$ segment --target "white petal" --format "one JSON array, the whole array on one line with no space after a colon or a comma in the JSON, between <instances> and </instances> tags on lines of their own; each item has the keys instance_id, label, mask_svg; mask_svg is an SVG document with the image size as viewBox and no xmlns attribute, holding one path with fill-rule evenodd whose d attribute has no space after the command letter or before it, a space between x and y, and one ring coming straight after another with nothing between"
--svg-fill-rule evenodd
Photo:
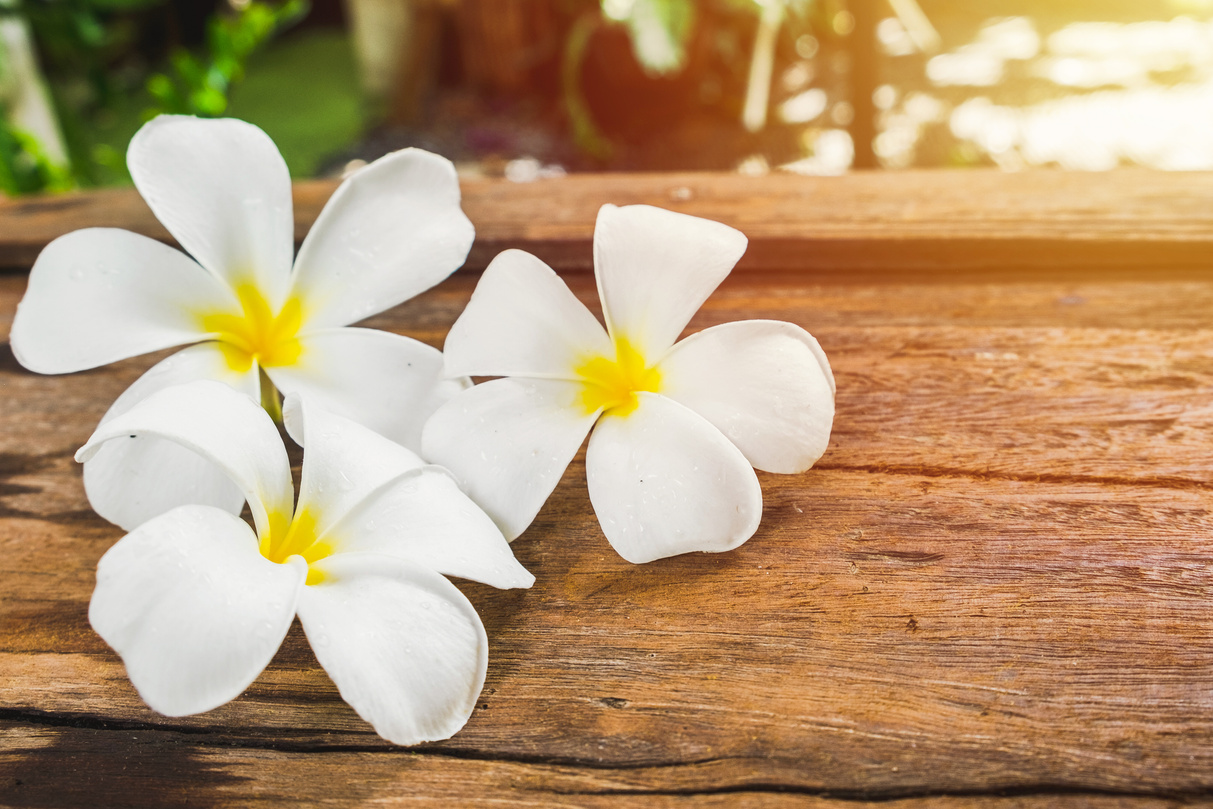
<instances>
[{"instance_id":1,"label":"white petal","mask_svg":"<svg viewBox=\"0 0 1213 809\"><path fill-rule=\"evenodd\" d=\"M661 393L689 407L707 419L736 444L752 465L767 472L800 473L813 465L827 449L834 412L833 381L817 341L800 327L780 321L754 321L728 323L704 330L677 344L660 363Z\"/></svg>"},{"instance_id":2,"label":"white petal","mask_svg":"<svg viewBox=\"0 0 1213 809\"><path fill-rule=\"evenodd\" d=\"M536 257L519 250L507 250L496 257L485 271L465 309L453 325L444 346L447 373L474 376L523 376L574 379L576 366L593 356L615 357L612 345L603 327L551 269Z\"/></svg>"},{"instance_id":3,"label":"white petal","mask_svg":"<svg viewBox=\"0 0 1213 809\"><path fill-rule=\"evenodd\" d=\"M706 420L673 400L654 394L641 392L639 407L627 416L605 416L590 437L586 459L589 496L606 537L618 553L632 563L641 563L693 551L720 552L730 550L745 542L757 530L762 512L761 490L754 471L739 450Z\"/></svg>"},{"instance_id":4,"label":"white petal","mask_svg":"<svg viewBox=\"0 0 1213 809\"><path fill-rule=\"evenodd\" d=\"M500 588L531 587L535 578L517 562L504 536L488 516L467 497L444 469L432 466L410 471L390 481L360 503L329 531L327 539L339 553L375 553L394 557L422 565L445 575L458 576Z\"/></svg>"},{"instance_id":5,"label":"white petal","mask_svg":"<svg viewBox=\"0 0 1213 809\"><path fill-rule=\"evenodd\" d=\"M376 433L346 418L328 411L312 398L291 394L285 400L283 410L284 420L291 437L305 449L298 505L298 512L308 511L317 522L318 535L323 535L329 526L343 517L347 511L385 483L407 471L421 468L425 464L415 453Z\"/></svg>"},{"instance_id":6,"label":"white petal","mask_svg":"<svg viewBox=\"0 0 1213 809\"><path fill-rule=\"evenodd\" d=\"M742 233L721 223L643 205L620 207L605 204L599 211L594 236L594 258L598 285L608 328L615 339L626 338L650 362L661 356L674 342L700 306L728 274L744 252L748 241Z\"/></svg>"},{"instance_id":7,"label":"white petal","mask_svg":"<svg viewBox=\"0 0 1213 809\"><path fill-rule=\"evenodd\" d=\"M14 318L10 338L14 355L23 366L40 373L62 373L83 370L159 349L205 339L200 316L210 311L226 310L238 305L230 290L181 252L144 236L117 229L92 228L72 232L53 241L42 251L30 273L28 288Z\"/></svg>"},{"instance_id":8,"label":"white petal","mask_svg":"<svg viewBox=\"0 0 1213 809\"><path fill-rule=\"evenodd\" d=\"M104 518L130 531L150 519L179 506L189 504L210 505L237 515L245 501L244 494L223 468L173 441L149 435L126 435L104 443L84 465L84 484L91 506ZM232 370L215 344L208 342L189 347L157 363L135 382L115 401L101 421L101 427L153 394L170 386L202 379L222 381L252 398L259 395L258 373L255 367L243 373Z\"/></svg>"},{"instance_id":9,"label":"white petal","mask_svg":"<svg viewBox=\"0 0 1213 809\"><path fill-rule=\"evenodd\" d=\"M437 349L410 338L378 330L357 328L334 328L300 335L302 350L296 364L265 369L272 381L284 393L300 393L328 410L356 421L415 451L420 449L422 426L436 409L470 384L467 379L444 379L442 354Z\"/></svg>"},{"instance_id":10,"label":"white petal","mask_svg":"<svg viewBox=\"0 0 1213 809\"><path fill-rule=\"evenodd\" d=\"M88 617L94 629L122 657L131 681L149 707L165 715L180 716L210 710L235 698L255 679L273 657L294 618L295 602L308 570L300 557L283 566L270 562L259 554L255 537L246 523L224 512L204 506L186 506L148 522L116 543L101 559Z\"/></svg>"},{"instance_id":11,"label":"white petal","mask_svg":"<svg viewBox=\"0 0 1213 809\"><path fill-rule=\"evenodd\" d=\"M131 140L126 160L136 187L158 219L199 263L234 285L252 281L271 304L281 303L289 282L294 234L290 177L285 163L271 139L256 126L234 119L200 119L187 116L161 116L144 125Z\"/></svg>"},{"instance_id":12,"label":"white petal","mask_svg":"<svg viewBox=\"0 0 1213 809\"><path fill-rule=\"evenodd\" d=\"M206 458L225 470L243 493L249 505L260 535L265 536L269 529L269 514L289 519L293 509L293 488L287 455L274 423L256 401L222 383L204 380L170 387L153 394L101 426L76 454L77 461L87 462L104 442L115 439L125 440L131 435L149 435L173 441Z\"/></svg>"},{"instance_id":13,"label":"white petal","mask_svg":"<svg viewBox=\"0 0 1213 809\"><path fill-rule=\"evenodd\" d=\"M329 557L316 565L327 578L323 583L302 588L297 611L314 652L345 700L386 739L402 746L449 738L467 722L483 685L487 666L488 646L484 628L472 605L452 584L433 571L388 557L367 555Z\"/></svg>"},{"instance_id":14,"label":"white petal","mask_svg":"<svg viewBox=\"0 0 1213 809\"><path fill-rule=\"evenodd\" d=\"M586 414L579 404L580 384L561 380L504 379L491 380L465 391L437 411L426 426L423 436L423 457L450 470L470 497L492 517L508 540L512 540L528 527L558 482L599 414Z\"/></svg>"},{"instance_id":15,"label":"white petal","mask_svg":"<svg viewBox=\"0 0 1213 809\"><path fill-rule=\"evenodd\" d=\"M418 149L407 149L387 155L360 170L340 186L326 205L301 248L295 265L294 292L302 297L310 327L339 326L359 321L408 299L438 283L464 263L474 237L474 228L460 208L460 189L453 165L446 159Z\"/></svg>"}]
</instances>

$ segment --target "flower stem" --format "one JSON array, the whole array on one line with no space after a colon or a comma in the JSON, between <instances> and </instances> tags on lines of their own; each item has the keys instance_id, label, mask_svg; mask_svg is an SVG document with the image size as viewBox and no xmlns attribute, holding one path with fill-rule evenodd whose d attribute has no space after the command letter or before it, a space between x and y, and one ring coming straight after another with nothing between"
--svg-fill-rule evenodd
<instances>
[{"instance_id":1,"label":"flower stem","mask_svg":"<svg viewBox=\"0 0 1213 809\"><path fill-rule=\"evenodd\" d=\"M261 401L261 405L277 425L281 425L283 421L281 402L281 396L263 368L259 368Z\"/></svg>"}]
</instances>

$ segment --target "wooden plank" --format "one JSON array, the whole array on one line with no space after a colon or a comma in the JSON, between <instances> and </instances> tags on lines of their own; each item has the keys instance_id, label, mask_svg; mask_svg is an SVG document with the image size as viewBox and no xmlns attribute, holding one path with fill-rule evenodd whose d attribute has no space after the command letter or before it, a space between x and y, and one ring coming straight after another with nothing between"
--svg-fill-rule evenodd
<instances>
[{"instance_id":1,"label":"wooden plank","mask_svg":"<svg viewBox=\"0 0 1213 809\"><path fill-rule=\"evenodd\" d=\"M487 761L448 756L432 751L331 751L323 753L257 748L236 749L194 745L182 734L140 729L119 733L90 729L67 730L51 726L36 726L9 731L8 739L26 745L36 766L13 770L14 758L0 750L0 799L13 806L151 806L184 805L195 807L247 805L255 798L259 805L327 806L404 805L411 807L491 806L526 808L572 806L593 808L639 806L667 809L682 807L721 807L831 809L968 809L1027 809L1037 807L1104 809L1166 809L1209 805L1203 800L1056 793L1012 796L942 795L871 801L853 796L789 792L756 782L705 794L668 785L673 768L613 770L534 762ZM677 768L687 782L726 767L709 763ZM63 772L88 769L88 779L63 779Z\"/></svg>"},{"instance_id":2,"label":"wooden plank","mask_svg":"<svg viewBox=\"0 0 1213 809\"><path fill-rule=\"evenodd\" d=\"M563 270L588 269L594 217L601 204L652 204L724 221L742 229L752 242L740 268L764 270L793 268L801 272L906 272L1011 269L1020 274L1026 271L1136 271L1145 266L1204 274L1213 248L1213 183L1203 174L1168 174L1132 170L1103 174L1076 174L1043 171L1014 174L972 169L968 171L861 172L841 177L815 178L778 173L759 178L705 174L574 175L523 184L481 179L463 181L464 207L479 233L467 266L478 270L503 249L522 246ZM59 235L86 226L122 227L162 239L169 237L132 189L3 201L0 205L0 267L28 267L45 244ZM333 181L312 181L295 186L296 238L302 240L335 186Z\"/></svg>"},{"instance_id":3,"label":"wooden plank","mask_svg":"<svg viewBox=\"0 0 1213 809\"><path fill-rule=\"evenodd\" d=\"M117 660L86 625L95 561L122 533L90 513L71 457L111 400L154 359L145 357L77 376L39 377L0 357L0 695L0 805L86 805L93 793L147 806L185 800L206 806L395 802L535 806L998 806L1149 807L1208 803L1213 791L1213 506L1206 437L1213 432L1213 337L1208 326L1213 280L1162 277L1145 268L1134 279L857 277L751 273L730 278L690 327L749 317L786 318L812 329L830 355L839 383L835 436L820 468L798 476L761 475L765 500L763 527L749 543L726 555L692 555L634 567L615 556L596 527L579 457L534 525L513 547L538 582L530 592L504 592L461 583L484 617L492 648L487 687L467 728L447 742L401 752L382 741L342 702L296 627L265 674L237 701L199 717L165 719L141 705ZM439 345L477 280L462 274L370 323ZM0 276L0 336L25 279ZM575 273L569 280L579 297L593 301L593 278Z\"/></svg>"}]
</instances>

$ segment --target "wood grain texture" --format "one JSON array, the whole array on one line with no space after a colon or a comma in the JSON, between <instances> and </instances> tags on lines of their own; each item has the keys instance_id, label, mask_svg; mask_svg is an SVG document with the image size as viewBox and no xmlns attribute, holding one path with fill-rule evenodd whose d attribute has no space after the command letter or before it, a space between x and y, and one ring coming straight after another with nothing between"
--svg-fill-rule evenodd
<instances>
[{"instance_id":1,"label":"wood grain texture","mask_svg":"<svg viewBox=\"0 0 1213 809\"><path fill-rule=\"evenodd\" d=\"M937 272L1009 270L1015 272L1073 270L1134 273L1161 268L1174 272L1207 272L1213 252L1213 174L1171 174L1133 170L1102 174L1038 172L1008 175L993 170L861 172L839 177L804 177L781 173L759 178L713 174L643 174L575 175L520 184L494 178L463 181L464 207L478 229L468 268L481 269L500 251L513 246L530 250L560 270L589 269L594 218L601 204L651 204L723 221L744 230L752 242L740 269L793 269L803 272ZM168 236L132 188L0 201L0 267L27 268L49 240L80 227L123 227L167 241ZM295 186L296 239L303 239L337 182L310 181Z\"/></svg>"},{"instance_id":2,"label":"wood grain texture","mask_svg":"<svg viewBox=\"0 0 1213 809\"><path fill-rule=\"evenodd\" d=\"M883 275L752 271L731 277L691 323L691 331L735 318L772 317L800 323L820 338L838 378L838 410L830 449L816 470L796 476L762 475L765 518L757 535L736 551L629 566L606 545L590 509L580 456L514 551L538 579L532 591L507 592L460 582L483 617L490 639L489 681L469 725L451 740L404 751L382 741L343 703L295 626L271 666L241 698L209 714L169 720L142 706L119 662L87 625L96 560L122 533L90 512L72 456L113 398L156 358L140 358L82 374L48 378L28 373L0 348L0 806L433 805L643 807L1169 807L1213 804L1213 324L1213 281L1155 263L1109 278L1035 272ZM439 345L477 281L467 272L369 323ZM4 338L25 278L0 275L0 339ZM567 280L595 308L593 277L573 271ZM520 206L536 186L516 187Z\"/></svg>"}]
</instances>

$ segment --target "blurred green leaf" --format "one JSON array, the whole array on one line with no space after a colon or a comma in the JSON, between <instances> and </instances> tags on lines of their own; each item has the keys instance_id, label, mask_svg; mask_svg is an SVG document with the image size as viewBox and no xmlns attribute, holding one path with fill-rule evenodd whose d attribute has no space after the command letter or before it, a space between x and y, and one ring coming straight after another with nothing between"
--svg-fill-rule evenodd
<instances>
[{"instance_id":1,"label":"blurred green leaf","mask_svg":"<svg viewBox=\"0 0 1213 809\"><path fill-rule=\"evenodd\" d=\"M81 41L90 47L100 47L105 43L107 36L105 28L97 17L89 11L83 11L74 16L76 31Z\"/></svg>"},{"instance_id":2,"label":"blurred green leaf","mask_svg":"<svg viewBox=\"0 0 1213 809\"><path fill-rule=\"evenodd\" d=\"M686 48L694 24L695 8L693 0L601 0L602 11L606 19L626 25L635 57L647 73L660 76L680 71L686 64Z\"/></svg>"},{"instance_id":3,"label":"blurred green leaf","mask_svg":"<svg viewBox=\"0 0 1213 809\"><path fill-rule=\"evenodd\" d=\"M189 102L190 106L197 114L208 117L218 117L224 112L227 106L227 99L224 93L218 89L206 87L198 89L190 95Z\"/></svg>"},{"instance_id":4,"label":"blurred green leaf","mask_svg":"<svg viewBox=\"0 0 1213 809\"><path fill-rule=\"evenodd\" d=\"M69 169L50 160L35 137L8 124L7 110L2 116L4 123L0 124L0 190L9 196L45 191L61 191L71 188L74 184Z\"/></svg>"},{"instance_id":5,"label":"blurred green leaf","mask_svg":"<svg viewBox=\"0 0 1213 809\"><path fill-rule=\"evenodd\" d=\"M183 50L174 53L170 61L172 74L158 73L148 78L147 89L157 104L144 113L147 118L163 113L193 114L205 117L215 117L223 114L229 105L228 96L233 86L243 78L247 59L278 32L300 20L309 10L308 0L289 0L279 5L272 5L261 0L251 0L247 5L231 15L217 15L210 20L207 32L207 52L200 57Z\"/></svg>"}]
</instances>

